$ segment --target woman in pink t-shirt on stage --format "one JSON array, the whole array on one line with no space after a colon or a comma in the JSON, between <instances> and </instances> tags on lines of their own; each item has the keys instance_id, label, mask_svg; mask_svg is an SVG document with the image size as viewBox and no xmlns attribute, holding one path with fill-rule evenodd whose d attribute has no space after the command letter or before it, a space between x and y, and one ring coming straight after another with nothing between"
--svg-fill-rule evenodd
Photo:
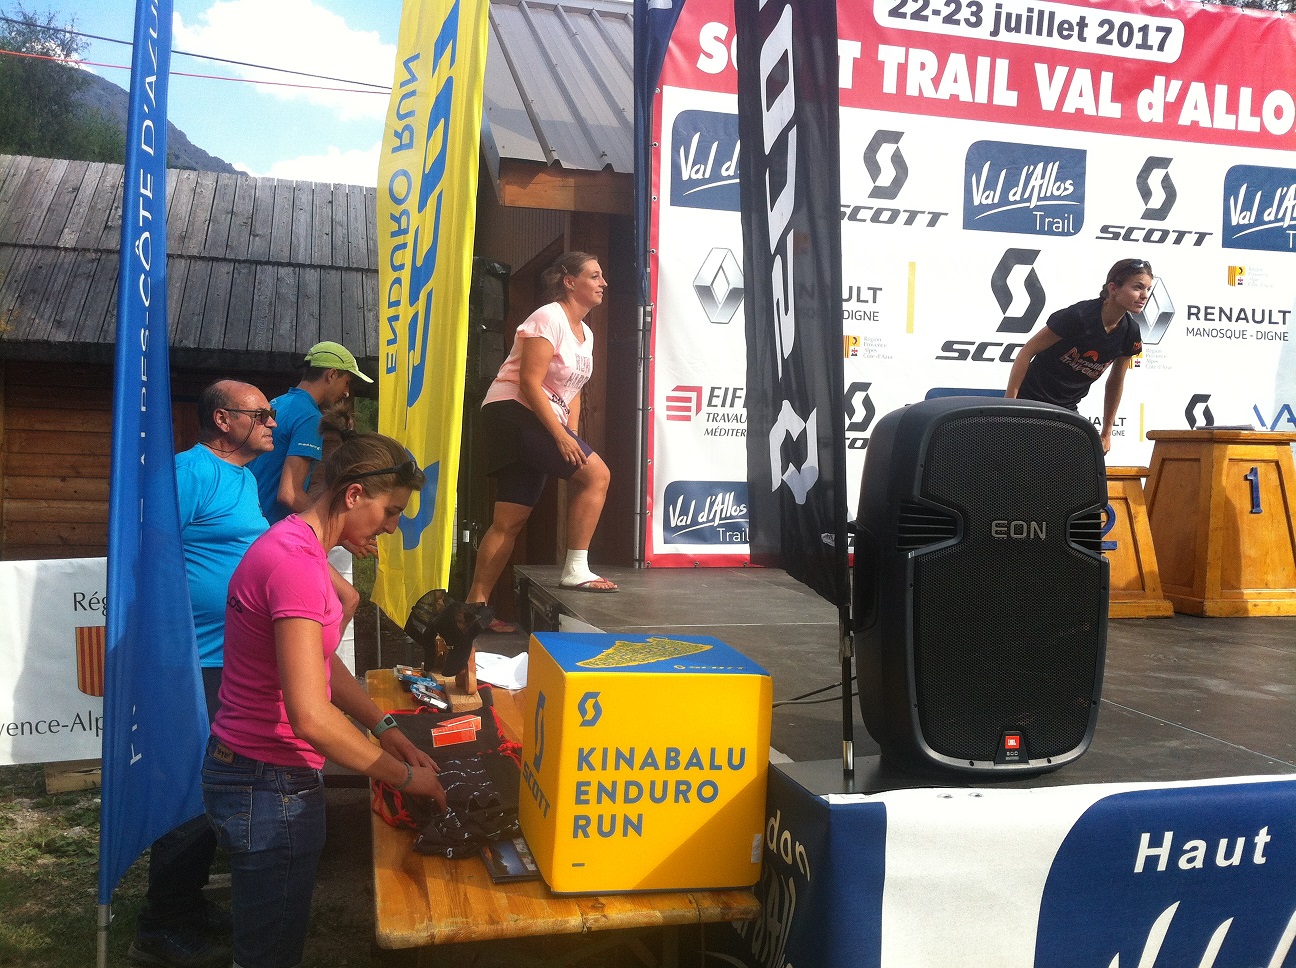
<instances>
[{"instance_id":1,"label":"woman in pink t-shirt on stage","mask_svg":"<svg viewBox=\"0 0 1296 968\"><path fill-rule=\"evenodd\" d=\"M325 838L324 792L321 771L325 758L411 793L432 797L444 808L445 798L434 761L412 743L378 707L335 654L342 634L343 610L330 578L326 552L344 541L363 546L380 533L393 533L412 492L421 489L426 479L400 443L379 434L358 434L344 442L323 462L324 490L307 510L279 521L251 545L231 578L226 614L224 675L202 774L204 805L220 842L230 853L235 964L242 968L290 968L301 963L315 877ZM346 719L348 714L380 740L378 748Z\"/></svg>"},{"instance_id":2,"label":"woman in pink t-shirt on stage","mask_svg":"<svg viewBox=\"0 0 1296 968\"><path fill-rule=\"evenodd\" d=\"M488 472L496 478L497 488L491 526L481 540L468 602L487 602L520 534L551 475L569 481L565 566L559 579L562 588L614 593L618 586L589 570L588 549L604 505L611 475L605 463L579 435L580 392L593 372L593 336L583 317L602 302L607 285L597 259L586 252L567 252L545 271L541 280L548 301L518 326L512 348L485 397L482 408Z\"/></svg>"}]
</instances>

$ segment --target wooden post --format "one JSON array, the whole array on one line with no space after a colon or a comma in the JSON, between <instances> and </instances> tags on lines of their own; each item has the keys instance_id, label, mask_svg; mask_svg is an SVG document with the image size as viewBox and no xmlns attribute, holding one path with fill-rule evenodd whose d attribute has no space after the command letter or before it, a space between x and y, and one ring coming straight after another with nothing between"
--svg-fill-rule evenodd
<instances>
[{"instance_id":1,"label":"wooden post","mask_svg":"<svg viewBox=\"0 0 1296 968\"><path fill-rule=\"evenodd\" d=\"M1152 431L1146 435L1155 442L1147 491L1148 514L1165 594L1178 612L1211 616L1296 615L1296 541L1291 502L1296 496L1296 470L1290 445L1296 441L1296 433L1204 429L1192 431Z\"/></svg>"},{"instance_id":2,"label":"wooden post","mask_svg":"<svg viewBox=\"0 0 1296 968\"><path fill-rule=\"evenodd\" d=\"M1170 601L1164 597L1142 484L1149 471L1147 467L1108 467L1106 472L1108 484L1108 501L1102 547L1110 565L1109 618L1143 618L1172 616L1174 609Z\"/></svg>"}]
</instances>

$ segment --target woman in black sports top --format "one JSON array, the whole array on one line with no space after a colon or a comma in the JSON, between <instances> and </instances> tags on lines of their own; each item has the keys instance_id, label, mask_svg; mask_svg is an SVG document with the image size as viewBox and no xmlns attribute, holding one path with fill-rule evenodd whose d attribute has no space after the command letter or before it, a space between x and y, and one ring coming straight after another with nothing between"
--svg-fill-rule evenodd
<instances>
[{"instance_id":1,"label":"woman in black sports top","mask_svg":"<svg viewBox=\"0 0 1296 968\"><path fill-rule=\"evenodd\" d=\"M1130 359L1141 351L1141 331L1132 314L1141 313L1153 289L1154 277L1149 261L1127 258L1112 265L1099 298L1082 301L1051 314L1045 326L1035 333L1016 356L1004 396L1046 402L1075 410L1103 371L1109 371L1106 383L1101 436L1104 453L1110 450L1111 436Z\"/></svg>"}]
</instances>

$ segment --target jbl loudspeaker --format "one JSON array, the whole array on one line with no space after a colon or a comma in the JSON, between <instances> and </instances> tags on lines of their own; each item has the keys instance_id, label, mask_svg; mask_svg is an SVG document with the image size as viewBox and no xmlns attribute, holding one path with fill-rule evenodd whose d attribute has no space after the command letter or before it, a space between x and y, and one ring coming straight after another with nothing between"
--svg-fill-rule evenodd
<instances>
[{"instance_id":1,"label":"jbl loudspeaker","mask_svg":"<svg viewBox=\"0 0 1296 968\"><path fill-rule=\"evenodd\" d=\"M886 759L925 772L1028 774L1049 771L1077 759L1089 747L1095 727L1104 667L1109 586L1108 565L1101 552L1102 511L1107 502L1102 442L1091 424L1074 412L1040 403L971 396L928 400L888 414L875 426L866 455L855 533L853 608L861 713Z\"/></svg>"}]
</instances>

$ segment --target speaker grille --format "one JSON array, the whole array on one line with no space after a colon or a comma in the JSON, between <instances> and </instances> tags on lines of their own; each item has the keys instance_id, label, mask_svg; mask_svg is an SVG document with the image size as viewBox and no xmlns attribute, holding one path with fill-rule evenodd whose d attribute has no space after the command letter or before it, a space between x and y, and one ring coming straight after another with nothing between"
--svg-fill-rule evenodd
<instances>
[{"instance_id":1,"label":"speaker grille","mask_svg":"<svg viewBox=\"0 0 1296 968\"><path fill-rule=\"evenodd\" d=\"M963 519L963 536L957 544L917 553L914 559L914 692L923 738L936 753L962 760L993 761L1004 731L1022 731L1031 760L1062 755L1080 746L1087 732L1105 626L1104 564L1097 552L1097 499L1101 492L1101 469L1093 459L1086 427L1042 417L979 414L943 422L932 431L921 476L921 496Z\"/></svg>"},{"instance_id":2,"label":"speaker grille","mask_svg":"<svg viewBox=\"0 0 1296 968\"><path fill-rule=\"evenodd\" d=\"M930 545L953 539L957 533L957 519L949 513L917 504L912 503L901 506L898 519L896 539L897 550L906 552L917 550Z\"/></svg>"}]
</instances>

